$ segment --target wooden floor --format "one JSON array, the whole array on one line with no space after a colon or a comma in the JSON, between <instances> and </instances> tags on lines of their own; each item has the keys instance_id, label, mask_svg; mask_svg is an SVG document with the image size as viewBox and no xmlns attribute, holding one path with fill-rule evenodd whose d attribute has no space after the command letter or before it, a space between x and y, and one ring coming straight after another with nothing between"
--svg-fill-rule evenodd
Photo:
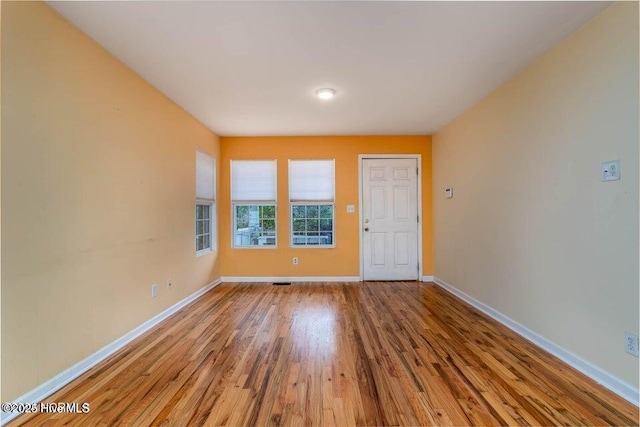
<instances>
[{"instance_id":1,"label":"wooden floor","mask_svg":"<svg viewBox=\"0 0 640 427\"><path fill-rule=\"evenodd\" d=\"M411 282L270 285L266 284L222 284L57 393L45 401L90 403L89 414L42 414L18 417L11 425L145 425L181 426L219 425L457 425L638 425L638 408L602 388L584 376L436 286Z\"/></svg>"}]
</instances>

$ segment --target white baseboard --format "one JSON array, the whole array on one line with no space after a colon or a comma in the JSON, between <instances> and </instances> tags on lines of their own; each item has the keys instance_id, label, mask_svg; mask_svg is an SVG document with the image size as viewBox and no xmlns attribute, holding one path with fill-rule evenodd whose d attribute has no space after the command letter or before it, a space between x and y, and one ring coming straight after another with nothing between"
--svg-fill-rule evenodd
<instances>
[{"instance_id":1,"label":"white baseboard","mask_svg":"<svg viewBox=\"0 0 640 427\"><path fill-rule=\"evenodd\" d=\"M433 282L434 280L434 276L430 275L428 276L422 276L421 281L424 282Z\"/></svg>"},{"instance_id":2,"label":"white baseboard","mask_svg":"<svg viewBox=\"0 0 640 427\"><path fill-rule=\"evenodd\" d=\"M184 299L180 301L101 349L69 368L35 388L12 401L15 403L35 403L40 402L53 393L58 390L119 350L132 341L187 305L195 300L220 283L222 279L217 279ZM19 413L10 413L0 412L0 425L3 425L19 415Z\"/></svg>"},{"instance_id":3,"label":"white baseboard","mask_svg":"<svg viewBox=\"0 0 640 427\"><path fill-rule=\"evenodd\" d=\"M442 280L436 277L432 280L441 287L509 328L523 337L555 356L561 360L636 406L639 406L640 400L639 390L631 385L543 337L487 305L479 301Z\"/></svg>"},{"instance_id":4,"label":"white baseboard","mask_svg":"<svg viewBox=\"0 0 640 427\"><path fill-rule=\"evenodd\" d=\"M286 282L359 282L361 279L357 276L306 276L288 277L284 276L264 277L240 276L222 276L221 281L227 283L231 282L244 283Z\"/></svg>"}]
</instances>

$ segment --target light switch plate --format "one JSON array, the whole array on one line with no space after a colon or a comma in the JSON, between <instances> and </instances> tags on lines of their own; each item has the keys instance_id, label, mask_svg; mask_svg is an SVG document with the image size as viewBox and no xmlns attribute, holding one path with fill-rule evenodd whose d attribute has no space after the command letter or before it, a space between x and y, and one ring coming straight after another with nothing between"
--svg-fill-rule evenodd
<instances>
[{"instance_id":1,"label":"light switch plate","mask_svg":"<svg viewBox=\"0 0 640 427\"><path fill-rule=\"evenodd\" d=\"M601 179L603 182L607 181L620 180L620 160L612 160L614 161L601 162Z\"/></svg>"}]
</instances>

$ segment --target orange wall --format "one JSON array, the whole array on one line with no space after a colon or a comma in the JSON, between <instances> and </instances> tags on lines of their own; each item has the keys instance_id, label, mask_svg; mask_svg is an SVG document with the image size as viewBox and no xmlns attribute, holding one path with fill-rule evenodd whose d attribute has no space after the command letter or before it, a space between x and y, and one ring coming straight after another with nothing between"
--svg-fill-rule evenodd
<instances>
[{"instance_id":1,"label":"orange wall","mask_svg":"<svg viewBox=\"0 0 640 427\"><path fill-rule=\"evenodd\" d=\"M223 276L289 276L359 276L359 259L358 154L422 154L423 275L433 275L431 136L346 136L339 137L221 137L220 187L219 248ZM276 159L278 167L278 212L277 217L278 249L232 249L231 244L230 161L239 159ZM324 249L314 248L289 248L290 227L288 199L288 159L314 159L336 159L336 247ZM346 207L349 203L357 206L356 213L346 213ZM292 265L293 256L299 257L299 266Z\"/></svg>"}]
</instances>

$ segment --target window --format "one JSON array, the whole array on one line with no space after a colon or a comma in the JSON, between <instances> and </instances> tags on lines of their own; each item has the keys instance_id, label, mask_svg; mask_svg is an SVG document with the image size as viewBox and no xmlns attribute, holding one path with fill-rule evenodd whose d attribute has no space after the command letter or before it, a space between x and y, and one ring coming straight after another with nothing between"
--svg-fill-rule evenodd
<instances>
[{"instance_id":1,"label":"window","mask_svg":"<svg viewBox=\"0 0 640 427\"><path fill-rule=\"evenodd\" d=\"M289 194L291 213L291 246L326 247L335 247L335 223L334 219L335 201L335 160L289 160Z\"/></svg>"},{"instance_id":2,"label":"window","mask_svg":"<svg viewBox=\"0 0 640 427\"><path fill-rule=\"evenodd\" d=\"M275 247L277 243L276 199L277 187L276 174L277 168L275 160L231 160L231 190L233 225L233 247L239 248L256 247Z\"/></svg>"},{"instance_id":3,"label":"window","mask_svg":"<svg viewBox=\"0 0 640 427\"><path fill-rule=\"evenodd\" d=\"M196 253L202 253L212 250L211 228L211 219L212 205L205 202L198 202L196 205Z\"/></svg>"},{"instance_id":4,"label":"window","mask_svg":"<svg viewBox=\"0 0 640 427\"><path fill-rule=\"evenodd\" d=\"M214 159L206 153L200 151L196 151L196 202L195 206L196 222L195 232L196 246L196 254L201 255L215 249L216 234L215 231L215 169Z\"/></svg>"}]
</instances>

